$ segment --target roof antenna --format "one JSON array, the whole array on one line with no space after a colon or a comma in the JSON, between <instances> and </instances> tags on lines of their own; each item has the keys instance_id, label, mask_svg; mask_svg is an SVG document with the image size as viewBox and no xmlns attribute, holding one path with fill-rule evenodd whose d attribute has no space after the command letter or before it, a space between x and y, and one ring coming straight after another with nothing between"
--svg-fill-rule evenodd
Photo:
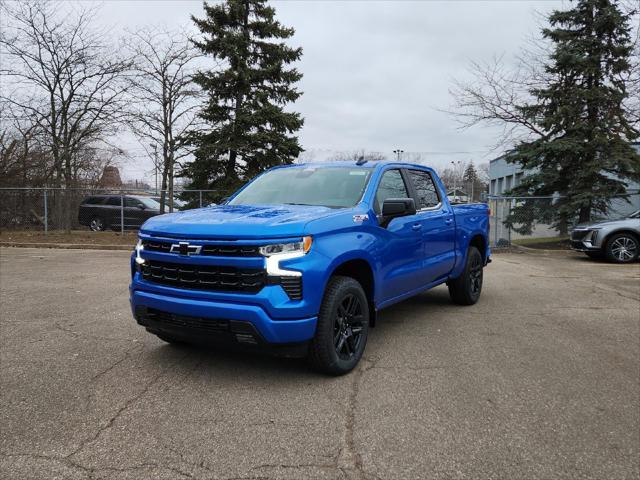
<instances>
[{"instance_id":1,"label":"roof antenna","mask_svg":"<svg viewBox=\"0 0 640 480\"><path fill-rule=\"evenodd\" d=\"M367 164L367 160L362 154L358 159L356 163L356 165L360 166L365 164L366 162Z\"/></svg>"}]
</instances>

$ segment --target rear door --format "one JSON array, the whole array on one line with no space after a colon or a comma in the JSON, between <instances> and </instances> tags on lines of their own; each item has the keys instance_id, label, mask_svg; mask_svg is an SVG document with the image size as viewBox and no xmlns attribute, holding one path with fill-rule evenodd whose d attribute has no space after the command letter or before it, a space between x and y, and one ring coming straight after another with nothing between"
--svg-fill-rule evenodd
<instances>
[{"instance_id":1,"label":"rear door","mask_svg":"<svg viewBox=\"0 0 640 480\"><path fill-rule=\"evenodd\" d=\"M103 208L104 208L105 219L107 227L114 229L119 229L121 225L121 208L122 196L111 196L107 198L107 199Z\"/></svg>"},{"instance_id":2,"label":"rear door","mask_svg":"<svg viewBox=\"0 0 640 480\"><path fill-rule=\"evenodd\" d=\"M421 228L415 215L411 215L393 219L386 228L380 227L384 232L385 240L382 245L380 255L382 280L380 284L380 294L383 301L390 300L421 287L421 275L423 250ZM377 187L374 205L374 209L377 215L381 214L383 201L388 198L410 198L410 190L400 169L391 169L384 172Z\"/></svg>"},{"instance_id":3,"label":"rear door","mask_svg":"<svg viewBox=\"0 0 640 480\"><path fill-rule=\"evenodd\" d=\"M427 284L446 276L452 271L455 263L455 223L453 210L443 199L434 179L428 170L408 169L406 171L409 181L412 195L415 199L417 212L416 216L421 228L423 244L423 273L422 280L423 284Z\"/></svg>"},{"instance_id":4,"label":"rear door","mask_svg":"<svg viewBox=\"0 0 640 480\"><path fill-rule=\"evenodd\" d=\"M144 222L147 218L147 214L145 205L139 199L132 197L125 197L125 226L132 228L139 228Z\"/></svg>"}]
</instances>

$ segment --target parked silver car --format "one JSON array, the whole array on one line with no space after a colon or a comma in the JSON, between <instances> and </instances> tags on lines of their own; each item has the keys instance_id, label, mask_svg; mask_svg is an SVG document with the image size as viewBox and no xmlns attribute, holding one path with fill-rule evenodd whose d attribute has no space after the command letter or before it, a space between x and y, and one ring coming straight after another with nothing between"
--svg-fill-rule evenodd
<instances>
[{"instance_id":1,"label":"parked silver car","mask_svg":"<svg viewBox=\"0 0 640 480\"><path fill-rule=\"evenodd\" d=\"M579 224L571 231L571 248L585 253L592 258L600 258L605 257L610 261L617 263L629 263L637 260L640 252L640 209L626 218L615 220L609 220L585 224Z\"/></svg>"}]
</instances>

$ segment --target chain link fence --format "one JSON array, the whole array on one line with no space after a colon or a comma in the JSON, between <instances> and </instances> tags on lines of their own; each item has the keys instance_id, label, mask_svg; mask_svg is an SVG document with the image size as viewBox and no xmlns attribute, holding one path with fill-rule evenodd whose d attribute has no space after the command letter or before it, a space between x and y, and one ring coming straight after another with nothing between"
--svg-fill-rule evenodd
<instances>
[{"instance_id":1,"label":"chain link fence","mask_svg":"<svg viewBox=\"0 0 640 480\"><path fill-rule=\"evenodd\" d=\"M44 232L66 230L90 229L96 231L108 230L121 231L138 229L145 220L160 213L160 204L162 193L136 190L89 189L30 188L0 188L0 231L40 231ZM231 193L221 190L181 190L174 192L173 201L165 191L165 213L175 211L203 207L218 203Z\"/></svg>"},{"instance_id":2,"label":"chain link fence","mask_svg":"<svg viewBox=\"0 0 640 480\"><path fill-rule=\"evenodd\" d=\"M141 190L31 188L0 188L0 231L19 231L42 232L77 230L91 230L96 231L111 230L119 232L138 229L146 219L159 214L161 193ZM490 243L493 248L509 247L514 244L533 246L560 242L568 238L568 230L572 225L558 226L555 213L560 196L540 197L493 197L486 198L491 211L490 222ZM231 193L223 190L181 190L174 192L173 203L165 191L165 212L171 211L171 202L174 211L202 207L219 203ZM634 193L625 198L614 199L610 206L608 218L621 218L640 208L640 193Z\"/></svg>"},{"instance_id":3,"label":"chain link fence","mask_svg":"<svg viewBox=\"0 0 640 480\"><path fill-rule=\"evenodd\" d=\"M514 245L537 247L542 247L546 244L556 244L568 241L569 230L577 223L577 218L568 219L564 224L557 217L557 208L562 196L534 197L499 197L491 196L487 201L491 211L490 222L490 243L493 248L505 248ZM640 193L630 192L629 196L616 198L611 201L606 215L595 214L593 220L601 220L623 218L640 209Z\"/></svg>"}]
</instances>

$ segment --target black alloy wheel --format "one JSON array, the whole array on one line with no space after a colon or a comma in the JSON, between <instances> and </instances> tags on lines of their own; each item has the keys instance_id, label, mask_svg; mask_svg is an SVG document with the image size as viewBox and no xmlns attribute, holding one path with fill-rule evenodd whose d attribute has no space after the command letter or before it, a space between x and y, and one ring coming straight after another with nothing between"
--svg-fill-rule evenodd
<instances>
[{"instance_id":1,"label":"black alloy wheel","mask_svg":"<svg viewBox=\"0 0 640 480\"><path fill-rule=\"evenodd\" d=\"M447 282L447 285L449 289L450 297L454 303L461 305L472 305L476 303L480 297L483 284L484 259L480 251L474 246L470 246L467 252L467 257L465 267L460 276Z\"/></svg>"},{"instance_id":2,"label":"black alloy wheel","mask_svg":"<svg viewBox=\"0 0 640 480\"><path fill-rule=\"evenodd\" d=\"M313 368L323 373L334 375L343 375L353 370L362 357L367 342L369 327L369 303L366 295L360 283L353 278L344 276L334 276L329 280L320 309L315 335L309 344L308 359Z\"/></svg>"},{"instance_id":3,"label":"black alloy wheel","mask_svg":"<svg viewBox=\"0 0 640 480\"><path fill-rule=\"evenodd\" d=\"M483 280L483 263L481 255L473 255L471 259L471 263L469 271L469 284L470 296L477 298L479 297L481 292Z\"/></svg>"},{"instance_id":4,"label":"black alloy wheel","mask_svg":"<svg viewBox=\"0 0 640 480\"><path fill-rule=\"evenodd\" d=\"M364 315L360 299L351 293L344 296L338 307L334 317L334 344L337 356L344 360L350 360L355 355L359 348L362 338Z\"/></svg>"}]
</instances>

